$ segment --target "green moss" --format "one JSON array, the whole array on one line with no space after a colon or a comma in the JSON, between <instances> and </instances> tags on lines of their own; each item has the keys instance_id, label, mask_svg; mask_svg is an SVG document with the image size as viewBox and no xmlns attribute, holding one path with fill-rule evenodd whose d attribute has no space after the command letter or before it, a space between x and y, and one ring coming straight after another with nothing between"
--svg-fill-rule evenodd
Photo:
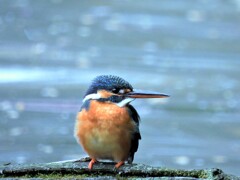
<instances>
[{"instance_id":1,"label":"green moss","mask_svg":"<svg viewBox=\"0 0 240 180\"><path fill-rule=\"evenodd\" d=\"M93 175L87 174L65 174L55 173L47 174L37 173L39 174L32 175L26 174L28 175L20 176L4 176L0 175L0 178L19 178L19 177L24 179L25 178L33 178L50 179L62 179L60 178L67 179L76 179L93 178L97 178L104 177L104 179L108 179L108 178L112 179L112 178L120 180L125 180L129 178L127 177L121 177L121 175L115 175L117 176L112 175L108 175L100 173L101 174L91 174ZM140 177L136 177L134 178L139 178ZM131 177L133 178L135 177Z\"/></svg>"},{"instance_id":2,"label":"green moss","mask_svg":"<svg viewBox=\"0 0 240 180\"><path fill-rule=\"evenodd\" d=\"M57 173L45 174L39 173L34 175L28 174L22 176L16 175L18 176L0 176L0 178L14 178L18 177L25 178L37 178L50 179L54 179L69 178L77 178L81 179L84 178L93 177L95 176L91 176L87 174L79 174L81 175L73 174L63 174Z\"/></svg>"},{"instance_id":3,"label":"green moss","mask_svg":"<svg viewBox=\"0 0 240 180\"><path fill-rule=\"evenodd\" d=\"M205 179L203 178L207 178L209 177L209 173L204 170L190 170L192 171L173 169L162 168L156 171L151 171L153 172L153 176L157 176L161 175L159 176L175 177L177 176L182 177L188 177L201 178Z\"/></svg>"},{"instance_id":4,"label":"green moss","mask_svg":"<svg viewBox=\"0 0 240 180\"><path fill-rule=\"evenodd\" d=\"M7 177L8 178L20 177L23 178L38 178L49 179L53 179L68 178L66 179L75 178L80 179L84 178L103 177L101 176L108 177L113 177L122 180L124 180L130 177L134 179L140 177L135 175L134 175L130 173L131 174L125 175L120 173L118 174L111 174L100 172L102 173L85 174L71 173L67 174L57 173L44 174L40 173L34 174L26 174L22 176L17 175L15 176ZM161 173L161 176L172 177L178 176L183 177L190 177L203 178L207 178L207 174L203 171L188 171L178 170L174 170L164 169L166 170L161 169L160 171L156 170L149 174L143 174L143 176L139 176L142 177L156 177L160 175ZM0 178L7 178L5 177L7 176L0 176Z\"/></svg>"}]
</instances>

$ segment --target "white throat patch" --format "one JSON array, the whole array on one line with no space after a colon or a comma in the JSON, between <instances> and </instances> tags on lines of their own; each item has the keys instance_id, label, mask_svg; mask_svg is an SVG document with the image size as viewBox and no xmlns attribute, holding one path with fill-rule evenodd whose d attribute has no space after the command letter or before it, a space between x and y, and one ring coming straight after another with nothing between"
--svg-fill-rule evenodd
<instances>
[{"instance_id":1,"label":"white throat patch","mask_svg":"<svg viewBox=\"0 0 240 180\"><path fill-rule=\"evenodd\" d=\"M117 104L116 102L117 106L122 107L126 105L136 99L134 98L127 98L123 100L118 103Z\"/></svg>"}]
</instances>

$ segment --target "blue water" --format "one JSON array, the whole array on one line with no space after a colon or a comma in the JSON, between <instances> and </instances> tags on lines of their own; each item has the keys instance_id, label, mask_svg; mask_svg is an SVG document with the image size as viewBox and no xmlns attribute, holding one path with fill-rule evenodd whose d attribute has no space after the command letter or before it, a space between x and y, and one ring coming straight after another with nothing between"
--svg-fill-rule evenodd
<instances>
[{"instance_id":1,"label":"blue water","mask_svg":"<svg viewBox=\"0 0 240 180\"><path fill-rule=\"evenodd\" d=\"M240 113L239 94L240 86L239 82L240 48L240 4L239 0L227 1L172 1L159 1L155 0L138 2L132 1L68 1L57 0L45 1L38 1L18 0L13 2L2 0L0 10L0 163L10 162L16 163L48 162L80 158L86 155L76 142L73 136L73 130L76 114L80 108L82 97L87 88L94 77L101 74L115 74L127 79L135 88L153 90L171 94L170 98L162 100L151 99L147 100L137 100L132 103L138 111L142 119L140 127L142 138L139 148L135 158L135 162L164 167L192 169L207 168L220 168L227 173L239 175L240 159Z\"/></svg>"}]
</instances>

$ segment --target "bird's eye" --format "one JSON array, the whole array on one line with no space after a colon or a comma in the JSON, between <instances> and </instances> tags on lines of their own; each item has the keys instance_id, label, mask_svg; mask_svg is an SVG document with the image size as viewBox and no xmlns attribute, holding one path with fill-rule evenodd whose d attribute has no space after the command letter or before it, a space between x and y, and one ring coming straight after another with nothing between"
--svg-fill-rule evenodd
<instances>
[{"instance_id":1,"label":"bird's eye","mask_svg":"<svg viewBox=\"0 0 240 180\"><path fill-rule=\"evenodd\" d=\"M113 91L112 92L116 94L119 93L119 89L115 88L111 90Z\"/></svg>"},{"instance_id":2,"label":"bird's eye","mask_svg":"<svg viewBox=\"0 0 240 180\"><path fill-rule=\"evenodd\" d=\"M125 90L123 89L116 88L112 89L112 92L116 94L124 94L125 92Z\"/></svg>"}]
</instances>

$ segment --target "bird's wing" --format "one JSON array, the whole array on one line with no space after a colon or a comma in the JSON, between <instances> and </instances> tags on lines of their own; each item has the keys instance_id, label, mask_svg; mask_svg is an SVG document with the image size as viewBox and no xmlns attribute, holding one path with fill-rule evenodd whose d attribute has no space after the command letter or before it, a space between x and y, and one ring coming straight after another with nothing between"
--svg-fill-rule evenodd
<instances>
[{"instance_id":1,"label":"bird's wing","mask_svg":"<svg viewBox=\"0 0 240 180\"><path fill-rule=\"evenodd\" d=\"M130 105L127 105L128 110L129 114L134 122L136 123L136 128L132 135L131 147L130 150L128 159L128 163L132 163L134 159L134 155L136 151L137 153L139 142L139 141L141 138L140 132L139 129L139 124L140 118L136 110L133 106L129 104Z\"/></svg>"}]
</instances>

